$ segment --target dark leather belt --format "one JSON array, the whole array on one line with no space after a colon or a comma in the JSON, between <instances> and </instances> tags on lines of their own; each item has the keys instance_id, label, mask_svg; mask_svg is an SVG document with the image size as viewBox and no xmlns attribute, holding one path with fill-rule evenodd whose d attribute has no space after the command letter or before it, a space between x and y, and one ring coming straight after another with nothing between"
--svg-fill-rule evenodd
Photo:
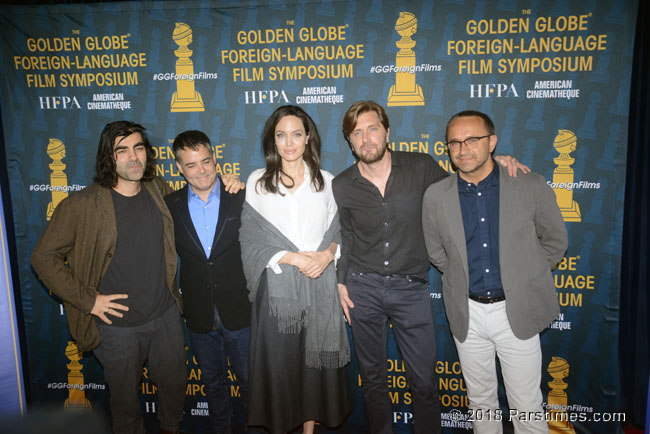
<instances>
[{"instance_id":1,"label":"dark leather belt","mask_svg":"<svg viewBox=\"0 0 650 434\"><path fill-rule=\"evenodd\" d=\"M366 273L355 270L350 267L350 270L362 276L365 274L370 275L374 275L386 278L397 278L406 279L406 280L420 283L424 284L428 283L428 280L422 277L422 275L398 274L388 274L388 275L372 273Z\"/></svg>"},{"instance_id":2,"label":"dark leather belt","mask_svg":"<svg viewBox=\"0 0 650 434\"><path fill-rule=\"evenodd\" d=\"M469 298L474 301L484 304L490 304L503 301L506 299L504 295L495 297L484 296L470 295L469 294Z\"/></svg>"},{"instance_id":3,"label":"dark leather belt","mask_svg":"<svg viewBox=\"0 0 650 434\"><path fill-rule=\"evenodd\" d=\"M416 275L395 274L390 274L392 275L383 275L386 277L390 277L403 278L409 281L417 282L419 283L426 284L427 280L423 278Z\"/></svg>"}]
</instances>

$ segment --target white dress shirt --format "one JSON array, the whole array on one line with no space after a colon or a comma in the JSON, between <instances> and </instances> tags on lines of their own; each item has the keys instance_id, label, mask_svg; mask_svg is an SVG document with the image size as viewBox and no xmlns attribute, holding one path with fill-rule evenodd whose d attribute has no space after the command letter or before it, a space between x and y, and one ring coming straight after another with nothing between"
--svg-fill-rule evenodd
<instances>
[{"instance_id":1,"label":"white dress shirt","mask_svg":"<svg viewBox=\"0 0 650 434\"><path fill-rule=\"evenodd\" d=\"M316 192L311 183L310 171L307 165L303 160L304 170L304 179L301 185L292 193L280 182L279 190L283 195L264 192L263 187L256 184L266 169L258 169L252 172L247 181L246 188L246 201L261 215L272 224L301 251L316 251L319 246L337 211L337 207L332 193L331 186L333 175L324 170L320 170L325 182L324 190ZM277 263L288 251L280 251L273 256L267 266L279 275L282 271ZM340 246L335 254L336 259L340 256Z\"/></svg>"}]
</instances>

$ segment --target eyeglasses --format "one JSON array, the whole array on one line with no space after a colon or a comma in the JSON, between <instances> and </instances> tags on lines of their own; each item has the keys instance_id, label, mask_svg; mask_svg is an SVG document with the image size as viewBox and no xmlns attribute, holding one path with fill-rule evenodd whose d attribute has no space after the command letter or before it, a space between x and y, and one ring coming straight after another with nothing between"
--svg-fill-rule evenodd
<instances>
[{"instance_id":1,"label":"eyeglasses","mask_svg":"<svg viewBox=\"0 0 650 434\"><path fill-rule=\"evenodd\" d=\"M476 148L481 140L488 137L492 136L494 134L489 134L484 136L476 137L469 137L462 141L451 141L446 143L447 147L448 147L449 151L456 151L460 150L462 143L468 148L472 149Z\"/></svg>"}]
</instances>

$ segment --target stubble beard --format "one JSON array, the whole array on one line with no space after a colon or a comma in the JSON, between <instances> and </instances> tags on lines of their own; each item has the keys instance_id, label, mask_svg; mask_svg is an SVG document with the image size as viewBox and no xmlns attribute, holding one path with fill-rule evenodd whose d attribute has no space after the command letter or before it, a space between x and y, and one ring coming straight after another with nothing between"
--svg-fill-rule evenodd
<instances>
[{"instance_id":1,"label":"stubble beard","mask_svg":"<svg viewBox=\"0 0 650 434\"><path fill-rule=\"evenodd\" d=\"M135 162L135 163L128 165L124 171L116 171L117 177L125 180L126 181L136 181L134 182L140 181L144 174L145 169L140 162ZM139 176L134 174L130 174L129 171L135 167L140 168L140 172Z\"/></svg>"}]
</instances>

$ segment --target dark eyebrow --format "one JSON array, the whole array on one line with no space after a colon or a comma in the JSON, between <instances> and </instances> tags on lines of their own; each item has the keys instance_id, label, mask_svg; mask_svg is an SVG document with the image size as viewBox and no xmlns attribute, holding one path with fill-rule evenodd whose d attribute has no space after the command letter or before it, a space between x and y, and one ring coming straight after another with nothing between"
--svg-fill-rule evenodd
<instances>
[{"instance_id":1,"label":"dark eyebrow","mask_svg":"<svg viewBox=\"0 0 650 434\"><path fill-rule=\"evenodd\" d=\"M128 147L124 145L120 145L118 142L118 145L115 146L114 151L115 152L122 149L126 149ZM144 146L144 142L139 142L135 144L134 143L133 148L140 146Z\"/></svg>"}]
</instances>

